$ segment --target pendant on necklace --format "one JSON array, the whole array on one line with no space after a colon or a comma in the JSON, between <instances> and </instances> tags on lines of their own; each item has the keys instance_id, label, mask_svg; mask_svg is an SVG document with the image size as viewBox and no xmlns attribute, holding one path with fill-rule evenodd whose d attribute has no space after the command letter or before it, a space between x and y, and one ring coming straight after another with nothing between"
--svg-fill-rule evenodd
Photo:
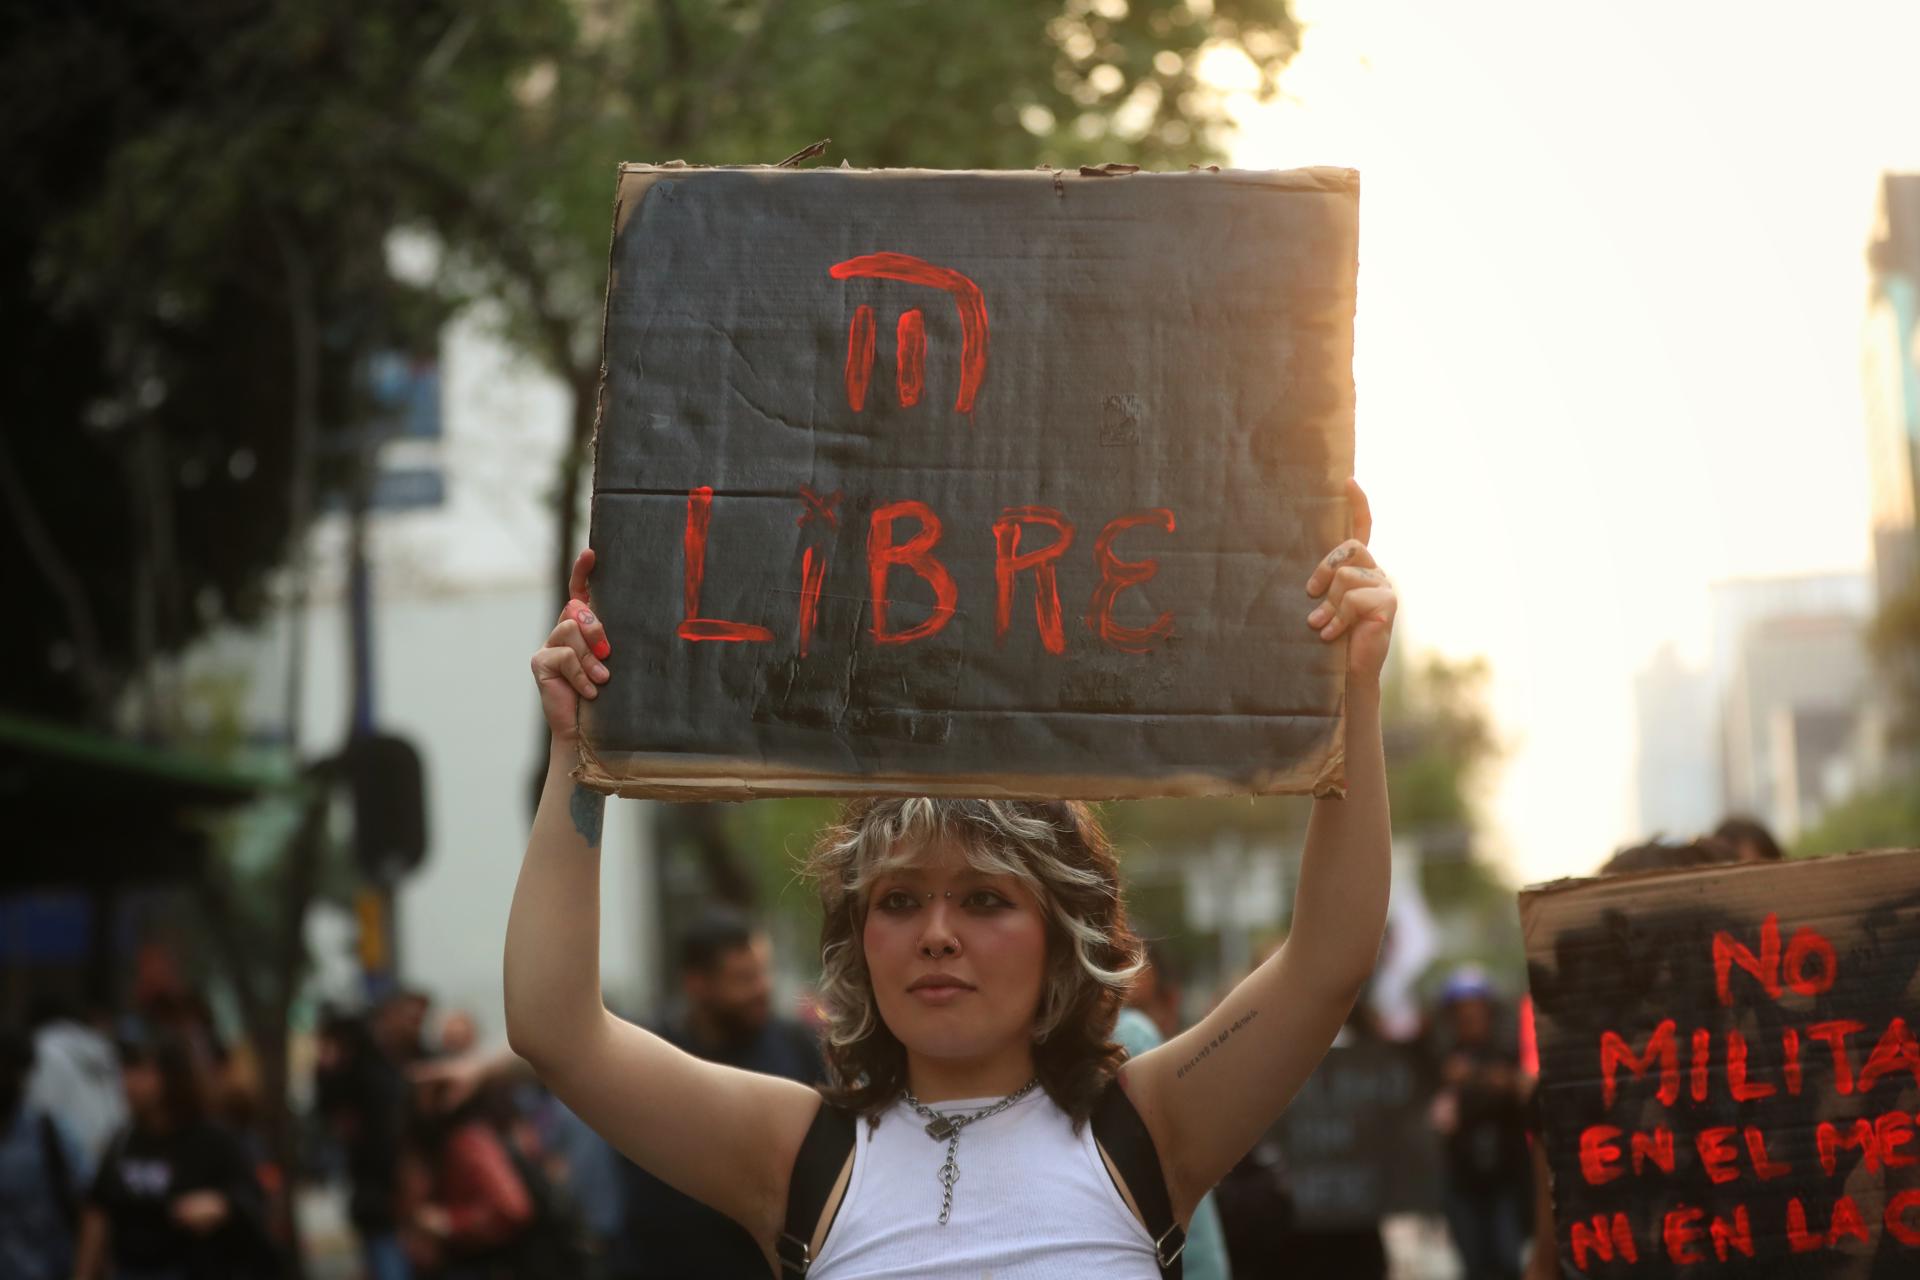
<instances>
[{"instance_id":1,"label":"pendant on necklace","mask_svg":"<svg viewBox=\"0 0 1920 1280\"><path fill-rule=\"evenodd\" d=\"M925 1125L925 1130L933 1139L943 1141L949 1138L955 1132L955 1125L948 1117L936 1113L935 1118Z\"/></svg>"}]
</instances>

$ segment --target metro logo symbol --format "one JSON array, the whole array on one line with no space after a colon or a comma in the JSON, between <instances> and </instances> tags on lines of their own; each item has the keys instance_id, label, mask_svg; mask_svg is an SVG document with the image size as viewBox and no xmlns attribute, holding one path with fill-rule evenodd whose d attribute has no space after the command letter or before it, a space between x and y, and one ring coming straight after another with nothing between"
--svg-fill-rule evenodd
<instances>
[{"instance_id":1,"label":"metro logo symbol","mask_svg":"<svg viewBox=\"0 0 1920 1280\"><path fill-rule=\"evenodd\" d=\"M836 280L867 278L893 280L945 290L953 297L959 316L962 340L960 385L954 406L957 412L970 414L985 373L990 332L983 294L974 282L960 272L902 253L882 252L855 257L833 265L828 272ZM899 317L896 334L896 381L902 406L909 407L918 401L924 385L925 321L921 310L909 309ZM872 308L863 304L856 309L849 326L845 381L850 409L862 411L870 383L875 350L875 323Z\"/></svg>"}]
</instances>

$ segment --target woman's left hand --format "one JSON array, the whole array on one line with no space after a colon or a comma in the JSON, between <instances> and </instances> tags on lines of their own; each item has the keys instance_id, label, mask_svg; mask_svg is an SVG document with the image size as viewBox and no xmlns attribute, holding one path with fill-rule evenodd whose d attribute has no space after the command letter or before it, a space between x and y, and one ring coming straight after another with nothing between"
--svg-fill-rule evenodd
<instances>
[{"instance_id":1,"label":"woman's left hand","mask_svg":"<svg viewBox=\"0 0 1920 1280\"><path fill-rule=\"evenodd\" d=\"M1329 643L1349 635L1347 678L1377 684L1385 664L1397 609L1397 596L1391 582L1379 568L1368 548L1372 524L1369 502L1357 481L1350 478L1346 485L1353 512L1354 537L1339 545L1323 559L1307 582L1307 595L1320 601L1305 618L1308 626L1317 630L1322 641Z\"/></svg>"}]
</instances>

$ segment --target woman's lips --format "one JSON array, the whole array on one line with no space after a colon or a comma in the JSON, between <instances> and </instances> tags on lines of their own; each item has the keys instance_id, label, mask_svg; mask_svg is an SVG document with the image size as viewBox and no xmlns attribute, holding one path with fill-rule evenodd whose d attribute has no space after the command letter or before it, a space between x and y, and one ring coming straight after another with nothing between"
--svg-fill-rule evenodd
<instances>
[{"instance_id":1,"label":"woman's lips","mask_svg":"<svg viewBox=\"0 0 1920 1280\"><path fill-rule=\"evenodd\" d=\"M973 987L961 980L943 975L935 975L916 980L909 988L909 994L931 1006L945 1006L974 991Z\"/></svg>"}]
</instances>

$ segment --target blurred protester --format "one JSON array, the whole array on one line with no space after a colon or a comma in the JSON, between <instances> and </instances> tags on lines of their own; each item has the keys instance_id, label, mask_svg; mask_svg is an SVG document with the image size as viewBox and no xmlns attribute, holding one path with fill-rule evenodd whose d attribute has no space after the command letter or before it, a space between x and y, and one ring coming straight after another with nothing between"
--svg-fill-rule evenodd
<instances>
[{"instance_id":1,"label":"blurred protester","mask_svg":"<svg viewBox=\"0 0 1920 1280\"><path fill-rule=\"evenodd\" d=\"M1388 1256L1379 1220L1343 1228L1309 1227L1296 1220L1287 1251L1289 1270L1271 1270L1275 1277L1314 1276L1339 1277L1343 1280L1387 1280ZM1371 1004L1371 991L1357 1001L1334 1045L1337 1050L1378 1043L1385 1039Z\"/></svg>"},{"instance_id":2,"label":"blurred protester","mask_svg":"<svg viewBox=\"0 0 1920 1280\"><path fill-rule=\"evenodd\" d=\"M599 1275L624 1231L625 1213L622 1159L609 1143L555 1097L548 1096L545 1101L547 1124L546 1149L551 1157L550 1174L565 1197L578 1223L581 1247L589 1259L591 1274Z\"/></svg>"},{"instance_id":3,"label":"blurred protester","mask_svg":"<svg viewBox=\"0 0 1920 1280\"><path fill-rule=\"evenodd\" d=\"M399 1237L397 1174L409 1101L406 1067L420 1056L420 1031L426 1009L424 997L403 991L380 1003L369 1020L337 1016L321 1027L317 1090L319 1107L344 1150L350 1187L349 1220L360 1239L366 1280L408 1280L412 1273Z\"/></svg>"},{"instance_id":4,"label":"blurred protester","mask_svg":"<svg viewBox=\"0 0 1920 1280\"><path fill-rule=\"evenodd\" d=\"M127 1115L121 1086L119 1063L111 1037L81 1019L67 1004L51 997L37 1001L32 1011L35 1066L26 1086L27 1105L43 1113L58 1116L69 1127L89 1167L97 1162L109 1141L126 1123Z\"/></svg>"},{"instance_id":5,"label":"blurred protester","mask_svg":"<svg viewBox=\"0 0 1920 1280\"><path fill-rule=\"evenodd\" d=\"M128 1027L120 1049L123 1088L131 1122L107 1147L82 1216L73 1275L80 1280L266 1280L280 1271L266 1227L264 1195L239 1141L209 1118L200 1067L189 1044L176 1034Z\"/></svg>"},{"instance_id":6,"label":"blurred protester","mask_svg":"<svg viewBox=\"0 0 1920 1280\"><path fill-rule=\"evenodd\" d=\"M549 1270L530 1267L522 1249L535 1220L535 1206L527 1186L499 1132L484 1112L486 1092L453 1106L443 1085L417 1085L403 1155L397 1177L400 1237L414 1274L439 1280L506 1280L523 1275L550 1275Z\"/></svg>"},{"instance_id":7,"label":"blurred protester","mask_svg":"<svg viewBox=\"0 0 1920 1280\"><path fill-rule=\"evenodd\" d=\"M0 1027L0 1275L10 1280L66 1280L72 1274L74 1238L89 1170L79 1146L59 1118L26 1102L26 1085L34 1060L34 1042L24 1031Z\"/></svg>"},{"instance_id":8,"label":"blurred protester","mask_svg":"<svg viewBox=\"0 0 1920 1280\"><path fill-rule=\"evenodd\" d=\"M1782 857L1770 834L1756 823L1730 817L1715 834L1682 845L1655 841L1620 849L1595 873L1602 877L1630 873L1770 860ZM1521 1005L1521 1036L1524 1071L1528 1079L1529 1101L1526 1114L1531 1151L1534 1203L1532 1242L1527 1263L1526 1280L1555 1280L1559 1275L1551 1177L1542 1136L1545 1128L1538 1092L1539 1065L1533 1007L1530 995ZM1746 826L1757 832L1761 841L1775 850L1772 858L1742 850L1727 833L1731 828L1736 834Z\"/></svg>"},{"instance_id":9,"label":"blurred protester","mask_svg":"<svg viewBox=\"0 0 1920 1280\"><path fill-rule=\"evenodd\" d=\"M1151 940L1143 944L1147 965L1136 978L1127 1006L1119 1013L1113 1036L1131 1058L1143 1054L1184 1029L1180 1013L1182 984L1164 949ZM1211 1192L1200 1199L1188 1227L1183 1258L1185 1280L1226 1280L1230 1275L1225 1237L1216 1200Z\"/></svg>"},{"instance_id":10,"label":"blurred protester","mask_svg":"<svg viewBox=\"0 0 1920 1280\"><path fill-rule=\"evenodd\" d=\"M456 1009L448 1012L441 1020L437 1037L437 1052L442 1057L461 1057L471 1053L476 1049L478 1041L478 1027L473 1015L464 1009Z\"/></svg>"},{"instance_id":11,"label":"blurred protester","mask_svg":"<svg viewBox=\"0 0 1920 1280\"><path fill-rule=\"evenodd\" d=\"M1147 940L1144 944L1146 966L1137 977L1126 1006L1149 1019L1162 1041L1179 1034L1187 1024L1182 1012L1186 985L1184 971L1159 943Z\"/></svg>"},{"instance_id":12,"label":"blurred protester","mask_svg":"<svg viewBox=\"0 0 1920 1280\"><path fill-rule=\"evenodd\" d=\"M825 1069L817 1041L802 1024L772 1015L769 940L735 912L714 909L695 923L682 938L679 960L685 1011L659 1033L673 1045L707 1061L814 1085L825 1083ZM626 1226L612 1269L619 1277L700 1276L704 1280L727 1280L733 1276L764 1280L768 1266L758 1243L735 1221L676 1190L631 1162L623 1162L626 1190Z\"/></svg>"},{"instance_id":13,"label":"blurred protester","mask_svg":"<svg viewBox=\"0 0 1920 1280\"><path fill-rule=\"evenodd\" d=\"M1441 993L1443 1050L1440 1056L1440 1088L1432 1109L1434 1126L1444 1140L1446 1218L1467 1280L1513 1280L1518 1276L1529 1223L1530 1158L1526 1142L1525 1104L1530 1085L1520 1070L1517 1036L1499 1034L1496 995L1490 980L1476 966L1463 966L1448 979Z\"/></svg>"},{"instance_id":14,"label":"blurred protester","mask_svg":"<svg viewBox=\"0 0 1920 1280\"><path fill-rule=\"evenodd\" d=\"M1768 828L1756 820L1745 816L1734 815L1725 818L1713 834L1713 839L1723 842L1732 848L1740 863L1785 861L1785 851Z\"/></svg>"}]
</instances>

